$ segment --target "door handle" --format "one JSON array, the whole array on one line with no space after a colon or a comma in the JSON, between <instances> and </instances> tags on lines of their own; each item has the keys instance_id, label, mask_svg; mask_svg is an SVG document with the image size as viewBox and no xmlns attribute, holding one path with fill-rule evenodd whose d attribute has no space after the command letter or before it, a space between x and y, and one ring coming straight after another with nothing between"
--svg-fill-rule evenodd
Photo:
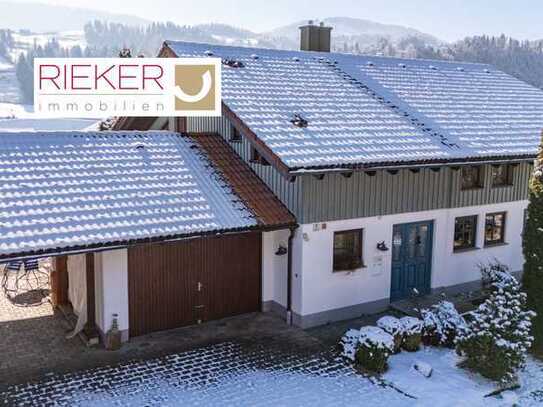
<instances>
[{"instance_id":1,"label":"door handle","mask_svg":"<svg viewBox=\"0 0 543 407\"><path fill-rule=\"evenodd\" d=\"M203 284L200 282L198 282L197 287L197 291L200 292L202 290Z\"/></svg>"},{"instance_id":2,"label":"door handle","mask_svg":"<svg viewBox=\"0 0 543 407\"><path fill-rule=\"evenodd\" d=\"M200 309L205 308L205 305L198 305L193 307L196 309Z\"/></svg>"}]
</instances>

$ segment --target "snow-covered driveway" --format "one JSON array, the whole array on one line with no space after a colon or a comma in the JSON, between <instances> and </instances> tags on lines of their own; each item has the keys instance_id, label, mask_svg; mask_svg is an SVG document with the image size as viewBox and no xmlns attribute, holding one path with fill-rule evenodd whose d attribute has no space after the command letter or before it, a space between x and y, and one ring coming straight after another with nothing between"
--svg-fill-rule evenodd
<instances>
[{"instance_id":1,"label":"snow-covered driveway","mask_svg":"<svg viewBox=\"0 0 543 407\"><path fill-rule=\"evenodd\" d=\"M393 406L414 405L413 400L391 389L374 384L368 379L357 374L338 359L331 359L325 356L301 356L295 352L291 354L264 346L254 346L247 348L238 344L227 342L192 351L185 352L147 361L102 368L76 374L51 377L36 385L25 385L13 388L2 396L7 404L35 405L76 406L178 406L182 405L219 406L353 406L366 404L371 401L371 406Z\"/></svg>"}]
</instances>

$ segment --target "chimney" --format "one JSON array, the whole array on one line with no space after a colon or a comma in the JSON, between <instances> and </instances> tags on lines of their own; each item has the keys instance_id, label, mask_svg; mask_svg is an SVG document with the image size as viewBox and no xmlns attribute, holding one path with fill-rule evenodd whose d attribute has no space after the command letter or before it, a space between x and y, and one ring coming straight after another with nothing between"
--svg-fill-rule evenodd
<instances>
[{"instance_id":1,"label":"chimney","mask_svg":"<svg viewBox=\"0 0 543 407\"><path fill-rule=\"evenodd\" d=\"M311 51L330 52L331 46L331 33L332 27L326 27L322 21L318 26L314 24L313 20L309 20L307 24L299 27L301 31L300 44L300 49L303 51Z\"/></svg>"}]
</instances>

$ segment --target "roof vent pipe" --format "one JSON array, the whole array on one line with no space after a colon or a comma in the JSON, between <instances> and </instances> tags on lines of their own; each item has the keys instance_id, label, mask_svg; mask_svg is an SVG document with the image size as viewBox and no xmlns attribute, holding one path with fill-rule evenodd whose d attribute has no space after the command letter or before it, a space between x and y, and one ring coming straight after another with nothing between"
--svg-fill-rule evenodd
<instances>
[{"instance_id":1,"label":"roof vent pipe","mask_svg":"<svg viewBox=\"0 0 543 407\"><path fill-rule=\"evenodd\" d=\"M301 31L300 40L300 49L303 51L307 51L330 52L331 48L331 35L332 27L326 27L322 21L318 26L314 24L313 20L309 20L307 24L299 27Z\"/></svg>"}]
</instances>

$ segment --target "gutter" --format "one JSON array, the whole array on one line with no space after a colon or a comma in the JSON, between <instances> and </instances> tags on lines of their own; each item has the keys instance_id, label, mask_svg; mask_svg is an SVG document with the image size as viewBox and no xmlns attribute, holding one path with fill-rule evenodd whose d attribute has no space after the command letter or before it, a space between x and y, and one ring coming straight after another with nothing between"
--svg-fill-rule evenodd
<instances>
[{"instance_id":1,"label":"gutter","mask_svg":"<svg viewBox=\"0 0 543 407\"><path fill-rule=\"evenodd\" d=\"M353 171L357 170L362 171L387 170L418 168L422 168L441 167L441 166L450 167L466 165L496 164L518 162L533 162L536 158L535 154L533 157L509 158L484 160L448 161L430 161L423 163L406 164L396 165L381 165L373 166L369 165L365 166L353 165L349 165L334 167L324 167L320 168L316 167L312 168L300 168L289 171L289 175L320 174Z\"/></svg>"},{"instance_id":2,"label":"gutter","mask_svg":"<svg viewBox=\"0 0 543 407\"><path fill-rule=\"evenodd\" d=\"M300 225L290 226L290 234L288 240L288 249L287 279L287 293L286 316L286 321L287 325L292 325L292 279L293 275L292 268L292 260L293 240L296 230Z\"/></svg>"},{"instance_id":3,"label":"gutter","mask_svg":"<svg viewBox=\"0 0 543 407\"><path fill-rule=\"evenodd\" d=\"M83 245L43 249L0 255L0 264L12 261L27 260L48 257L55 257L65 255L72 255L89 253L93 252L97 253L106 251L122 249L127 249L132 247L150 244L165 244L197 239L207 237L212 237L270 231L285 229L285 225L292 229L292 224L280 225L266 226L258 225L249 227L224 230L215 230L203 232L196 232L185 235L174 235L170 236L141 238L124 241L115 241L95 243Z\"/></svg>"}]
</instances>

